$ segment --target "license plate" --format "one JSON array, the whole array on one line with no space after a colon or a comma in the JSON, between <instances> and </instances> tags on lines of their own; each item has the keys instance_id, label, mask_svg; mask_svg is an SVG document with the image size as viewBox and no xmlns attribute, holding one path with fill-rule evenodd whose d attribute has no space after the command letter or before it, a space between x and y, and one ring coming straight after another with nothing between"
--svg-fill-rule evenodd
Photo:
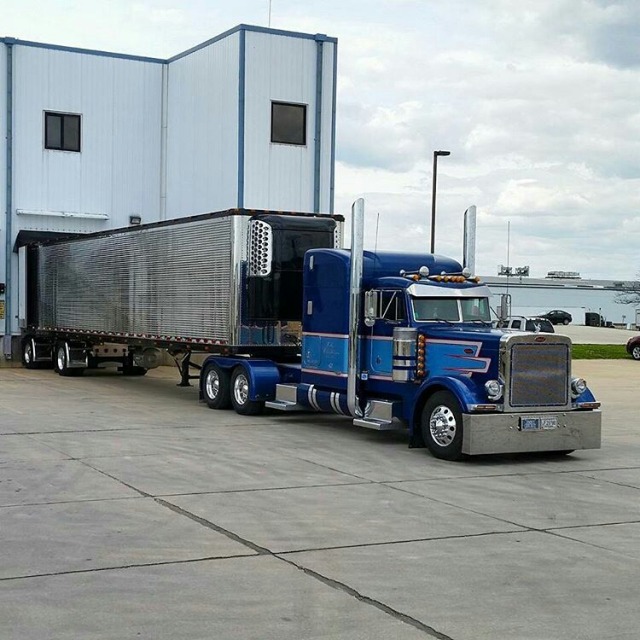
<instances>
[{"instance_id":1,"label":"license plate","mask_svg":"<svg viewBox=\"0 0 640 640\"><path fill-rule=\"evenodd\" d=\"M558 418L555 416L546 416L542 417L520 417L520 431L532 431L556 429L558 426Z\"/></svg>"}]
</instances>

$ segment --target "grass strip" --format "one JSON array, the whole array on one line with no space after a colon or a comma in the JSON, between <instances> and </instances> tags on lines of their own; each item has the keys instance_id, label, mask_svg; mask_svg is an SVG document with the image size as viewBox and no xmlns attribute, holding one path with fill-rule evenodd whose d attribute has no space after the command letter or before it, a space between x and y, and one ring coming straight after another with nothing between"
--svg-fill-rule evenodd
<instances>
[{"instance_id":1,"label":"grass strip","mask_svg":"<svg viewBox=\"0 0 640 640\"><path fill-rule=\"evenodd\" d=\"M625 359L630 357L626 350L625 345L573 344L572 347L572 359Z\"/></svg>"}]
</instances>

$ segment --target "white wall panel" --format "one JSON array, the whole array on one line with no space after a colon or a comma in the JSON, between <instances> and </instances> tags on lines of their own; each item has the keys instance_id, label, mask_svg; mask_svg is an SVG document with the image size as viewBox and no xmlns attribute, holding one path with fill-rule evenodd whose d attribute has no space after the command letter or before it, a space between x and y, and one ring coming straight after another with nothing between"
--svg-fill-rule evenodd
<instances>
[{"instance_id":1,"label":"white wall panel","mask_svg":"<svg viewBox=\"0 0 640 640\"><path fill-rule=\"evenodd\" d=\"M167 199L167 218L184 216L236 207L238 180L238 118L239 34L237 32L169 63L168 70Z\"/></svg>"},{"instance_id":2,"label":"white wall panel","mask_svg":"<svg viewBox=\"0 0 640 640\"><path fill-rule=\"evenodd\" d=\"M28 46L14 46L14 179L13 210L67 212L81 216L85 214L108 214L109 220L103 221L73 217L17 215L13 233L20 229L85 232L128 225L130 215L134 213L141 216L145 223L159 218L161 81L162 64ZM82 114L82 147L80 153L44 149L44 110Z\"/></svg>"},{"instance_id":3,"label":"white wall panel","mask_svg":"<svg viewBox=\"0 0 640 640\"><path fill-rule=\"evenodd\" d=\"M5 210L6 196L6 115L7 107L6 100L7 96L6 71L7 66L6 57L6 45L0 42L0 282L6 282L5 272L6 216ZM0 332L3 327L3 322L0 318Z\"/></svg>"},{"instance_id":4,"label":"white wall panel","mask_svg":"<svg viewBox=\"0 0 640 640\"><path fill-rule=\"evenodd\" d=\"M316 70L316 44L314 40L252 32L247 32L246 38L245 156L245 206L249 208L308 211L313 211L313 195ZM271 121L271 100L307 104L307 144L303 146L276 144L270 143Z\"/></svg>"},{"instance_id":5,"label":"white wall panel","mask_svg":"<svg viewBox=\"0 0 640 640\"><path fill-rule=\"evenodd\" d=\"M336 71L334 63L337 52L337 44L325 42L323 46L322 112L320 180L320 213L333 213L331 205L331 182L334 160L332 153L332 136L335 117L334 108L334 97L335 85L334 78Z\"/></svg>"}]
</instances>

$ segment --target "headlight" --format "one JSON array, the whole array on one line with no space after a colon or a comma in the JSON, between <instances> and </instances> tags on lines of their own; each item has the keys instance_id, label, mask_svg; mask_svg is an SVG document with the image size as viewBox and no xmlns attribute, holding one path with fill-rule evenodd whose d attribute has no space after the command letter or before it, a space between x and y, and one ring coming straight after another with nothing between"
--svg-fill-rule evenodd
<instances>
[{"instance_id":1,"label":"headlight","mask_svg":"<svg viewBox=\"0 0 640 640\"><path fill-rule=\"evenodd\" d=\"M487 395L490 400L495 401L501 398L503 393L503 385L497 380L490 380L485 383L485 388Z\"/></svg>"},{"instance_id":2,"label":"headlight","mask_svg":"<svg viewBox=\"0 0 640 640\"><path fill-rule=\"evenodd\" d=\"M573 398L576 398L586 391L587 387L587 384L585 380L581 378L572 378L571 385L572 394Z\"/></svg>"}]
</instances>

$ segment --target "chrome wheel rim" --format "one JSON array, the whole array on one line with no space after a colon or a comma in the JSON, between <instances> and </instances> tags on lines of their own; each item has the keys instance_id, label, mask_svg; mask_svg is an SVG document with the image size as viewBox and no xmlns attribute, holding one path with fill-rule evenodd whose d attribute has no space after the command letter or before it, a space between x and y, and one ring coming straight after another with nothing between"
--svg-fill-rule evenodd
<instances>
[{"instance_id":1,"label":"chrome wheel rim","mask_svg":"<svg viewBox=\"0 0 640 640\"><path fill-rule=\"evenodd\" d=\"M444 405L439 405L432 411L429 422L429 428L432 439L438 446L445 447L451 444L455 437L457 430L457 422L454 414L448 406Z\"/></svg>"},{"instance_id":2,"label":"chrome wheel rim","mask_svg":"<svg viewBox=\"0 0 640 640\"><path fill-rule=\"evenodd\" d=\"M24 353L24 360L27 365L31 364L33 360L33 348L30 340L25 346Z\"/></svg>"},{"instance_id":3,"label":"chrome wheel rim","mask_svg":"<svg viewBox=\"0 0 640 640\"><path fill-rule=\"evenodd\" d=\"M215 369L211 369L207 374L205 381L205 391L208 398L214 401L218 396L220 392L220 378L218 373Z\"/></svg>"},{"instance_id":4,"label":"chrome wheel rim","mask_svg":"<svg viewBox=\"0 0 640 640\"><path fill-rule=\"evenodd\" d=\"M233 388L233 393L236 404L240 406L244 405L247 403L249 396L249 385L247 377L244 373L239 373L235 378Z\"/></svg>"},{"instance_id":5,"label":"chrome wheel rim","mask_svg":"<svg viewBox=\"0 0 640 640\"><path fill-rule=\"evenodd\" d=\"M640 360L640 346L637 346L633 348L632 353L633 358L637 360Z\"/></svg>"},{"instance_id":6,"label":"chrome wheel rim","mask_svg":"<svg viewBox=\"0 0 640 640\"><path fill-rule=\"evenodd\" d=\"M65 351L64 346L62 346L58 348L57 353L57 366L59 371L60 371L64 370L66 363L66 355Z\"/></svg>"}]
</instances>

